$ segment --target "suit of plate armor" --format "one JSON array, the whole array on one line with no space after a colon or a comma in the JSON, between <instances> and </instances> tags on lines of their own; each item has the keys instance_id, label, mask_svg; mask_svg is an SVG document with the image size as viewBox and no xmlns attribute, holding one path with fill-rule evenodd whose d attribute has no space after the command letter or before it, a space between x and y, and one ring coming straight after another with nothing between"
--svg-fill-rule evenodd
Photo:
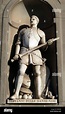
<instances>
[{"instance_id":1,"label":"suit of plate armor","mask_svg":"<svg viewBox=\"0 0 65 114\"><path fill-rule=\"evenodd\" d=\"M34 73L35 79L34 78L35 90L35 98L40 98L41 96L41 88L40 90L41 86L41 79L40 75L41 75L40 67L43 63L42 58L41 60L42 56L40 50L38 50L40 49L36 50L24 56L23 56L21 60L19 60L19 67L16 83L16 91L14 96L12 96L13 99L17 97L18 97L21 86L23 81L23 77L27 68L27 67L29 64L33 64L34 68L34 71L35 75ZM15 55L24 53L28 51L28 50L33 48L39 45L39 42L43 43L47 42L45 40L45 33L41 30L37 28L37 25L35 26L29 27L30 28L25 28L21 30L18 36L18 39L16 45L16 50ZM36 20L36 22L38 25L38 20L39 20L37 16L32 16L31 21L32 24L34 20L35 22Z\"/></svg>"}]
</instances>

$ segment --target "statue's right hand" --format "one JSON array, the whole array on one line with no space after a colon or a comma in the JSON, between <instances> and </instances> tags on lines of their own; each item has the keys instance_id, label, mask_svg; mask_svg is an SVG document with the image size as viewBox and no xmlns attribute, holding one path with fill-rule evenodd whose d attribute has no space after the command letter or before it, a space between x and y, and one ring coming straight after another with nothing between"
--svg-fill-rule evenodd
<instances>
[{"instance_id":1,"label":"statue's right hand","mask_svg":"<svg viewBox=\"0 0 65 114\"><path fill-rule=\"evenodd\" d=\"M19 57L17 53L13 58L15 60L17 60Z\"/></svg>"},{"instance_id":2,"label":"statue's right hand","mask_svg":"<svg viewBox=\"0 0 65 114\"><path fill-rule=\"evenodd\" d=\"M13 58L12 60L11 58L11 62L13 62L19 58L18 54L17 56L16 54Z\"/></svg>"}]
</instances>

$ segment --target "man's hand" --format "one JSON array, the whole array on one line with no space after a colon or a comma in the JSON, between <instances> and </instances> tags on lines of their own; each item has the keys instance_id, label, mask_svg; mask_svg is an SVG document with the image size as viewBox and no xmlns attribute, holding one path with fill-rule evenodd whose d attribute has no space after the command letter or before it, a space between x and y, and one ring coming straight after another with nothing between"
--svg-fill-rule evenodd
<instances>
[{"instance_id":1,"label":"man's hand","mask_svg":"<svg viewBox=\"0 0 65 114\"><path fill-rule=\"evenodd\" d=\"M47 41L48 45L51 45L53 43L53 39L54 38L50 39Z\"/></svg>"},{"instance_id":2,"label":"man's hand","mask_svg":"<svg viewBox=\"0 0 65 114\"><path fill-rule=\"evenodd\" d=\"M18 54L16 54L13 58L12 60L11 58L11 62L13 62L19 58Z\"/></svg>"},{"instance_id":3,"label":"man's hand","mask_svg":"<svg viewBox=\"0 0 65 114\"><path fill-rule=\"evenodd\" d=\"M15 60L17 60L19 57L17 53L13 58Z\"/></svg>"}]
</instances>

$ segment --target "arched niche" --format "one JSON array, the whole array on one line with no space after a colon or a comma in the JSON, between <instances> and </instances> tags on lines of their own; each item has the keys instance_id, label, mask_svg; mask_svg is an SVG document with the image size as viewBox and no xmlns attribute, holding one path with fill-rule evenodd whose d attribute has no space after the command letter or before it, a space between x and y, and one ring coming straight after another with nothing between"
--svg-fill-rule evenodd
<instances>
[{"instance_id":1,"label":"arched niche","mask_svg":"<svg viewBox=\"0 0 65 114\"><path fill-rule=\"evenodd\" d=\"M9 90L9 79L8 81L9 75L9 69L8 62L10 55L11 49L13 42L14 35L17 33L17 29L13 28L11 27L13 26L10 26L9 22L12 22L15 26L16 28L20 26L20 24L24 24L25 23L29 24L29 19L32 13L33 14L34 14L34 10L37 11L34 9L33 8L32 4L29 11L28 6L30 2L29 0L25 1L27 0L11 0L6 6L3 13L3 26L2 31L3 29L2 34L2 51L1 66L1 98L0 96L1 100L1 103L6 103L6 99L8 98L10 93ZM59 26L60 26L59 23L61 23L61 19L62 18L57 18L59 14L59 17L60 17L61 14L57 12L54 11L56 10L53 10L54 14L56 14L56 18L55 15L54 18L52 16L52 22L53 20L54 19L54 23L56 23L56 31L59 31L55 33L54 32L54 36L61 36L61 34ZM52 0L46 1L48 0L43 1L43 0L38 1L36 0L36 2L35 2L32 0L31 1L31 2L33 5L37 2L38 6L40 1L42 2L40 3L44 3L45 1L45 4L49 5L51 11L52 9L56 9L57 7L60 8L60 4L57 2L58 3L54 2L50 1ZM46 21L45 20L43 17L44 20L42 20L41 15L40 13L40 15L36 12L35 13L40 17L41 23L39 26L39 27L46 32L46 30L44 30L46 28L42 27L42 21ZM59 61L60 61L60 66L61 64L61 57L57 56L56 55L56 59L58 62L58 71L61 72L62 72L61 69L61 67L59 67ZM61 41L58 41L60 42L56 44L58 45L55 44L57 47L58 54L59 56L61 52L59 52L59 43L60 45L60 51L61 49L62 44ZM4 81L4 85L2 84ZM18 13L18 15L15 14ZM53 36L52 34L51 38ZM21 11L22 9L22 13ZM48 37L49 39L49 36ZM7 70L4 70L5 69ZM7 86L4 86L5 85Z\"/></svg>"}]
</instances>

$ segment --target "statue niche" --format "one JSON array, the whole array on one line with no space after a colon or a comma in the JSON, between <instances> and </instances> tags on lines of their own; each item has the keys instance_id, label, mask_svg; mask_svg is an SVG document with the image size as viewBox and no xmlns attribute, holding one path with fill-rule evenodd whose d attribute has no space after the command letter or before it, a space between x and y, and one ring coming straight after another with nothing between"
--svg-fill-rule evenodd
<instances>
[{"instance_id":1,"label":"statue niche","mask_svg":"<svg viewBox=\"0 0 65 114\"><path fill-rule=\"evenodd\" d=\"M17 98L22 99L36 99L35 91L34 80L35 79L34 74L35 76L33 65L31 64L29 65L28 66L28 67L24 75L24 76L23 80L22 85L19 92L19 97ZM27 25L23 25L21 26L20 26L17 33L14 37L14 39L12 47L10 59L9 63L10 67L10 72L9 81L10 87L9 85L10 89L10 96L12 96L15 92L15 86L16 86L15 82L17 74L19 67L18 60L17 60L12 63L10 62L13 57L15 54L15 45L17 41L18 37L19 34L22 29L27 27L28 28L30 27ZM44 61L43 66L42 64L40 71L41 69L41 78L42 82L40 90L41 94L41 98L44 99L48 99L49 98L54 99L55 98L49 90L49 76L48 69L46 67L46 63L45 65L46 59L44 59Z\"/></svg>"}]
</instances>

